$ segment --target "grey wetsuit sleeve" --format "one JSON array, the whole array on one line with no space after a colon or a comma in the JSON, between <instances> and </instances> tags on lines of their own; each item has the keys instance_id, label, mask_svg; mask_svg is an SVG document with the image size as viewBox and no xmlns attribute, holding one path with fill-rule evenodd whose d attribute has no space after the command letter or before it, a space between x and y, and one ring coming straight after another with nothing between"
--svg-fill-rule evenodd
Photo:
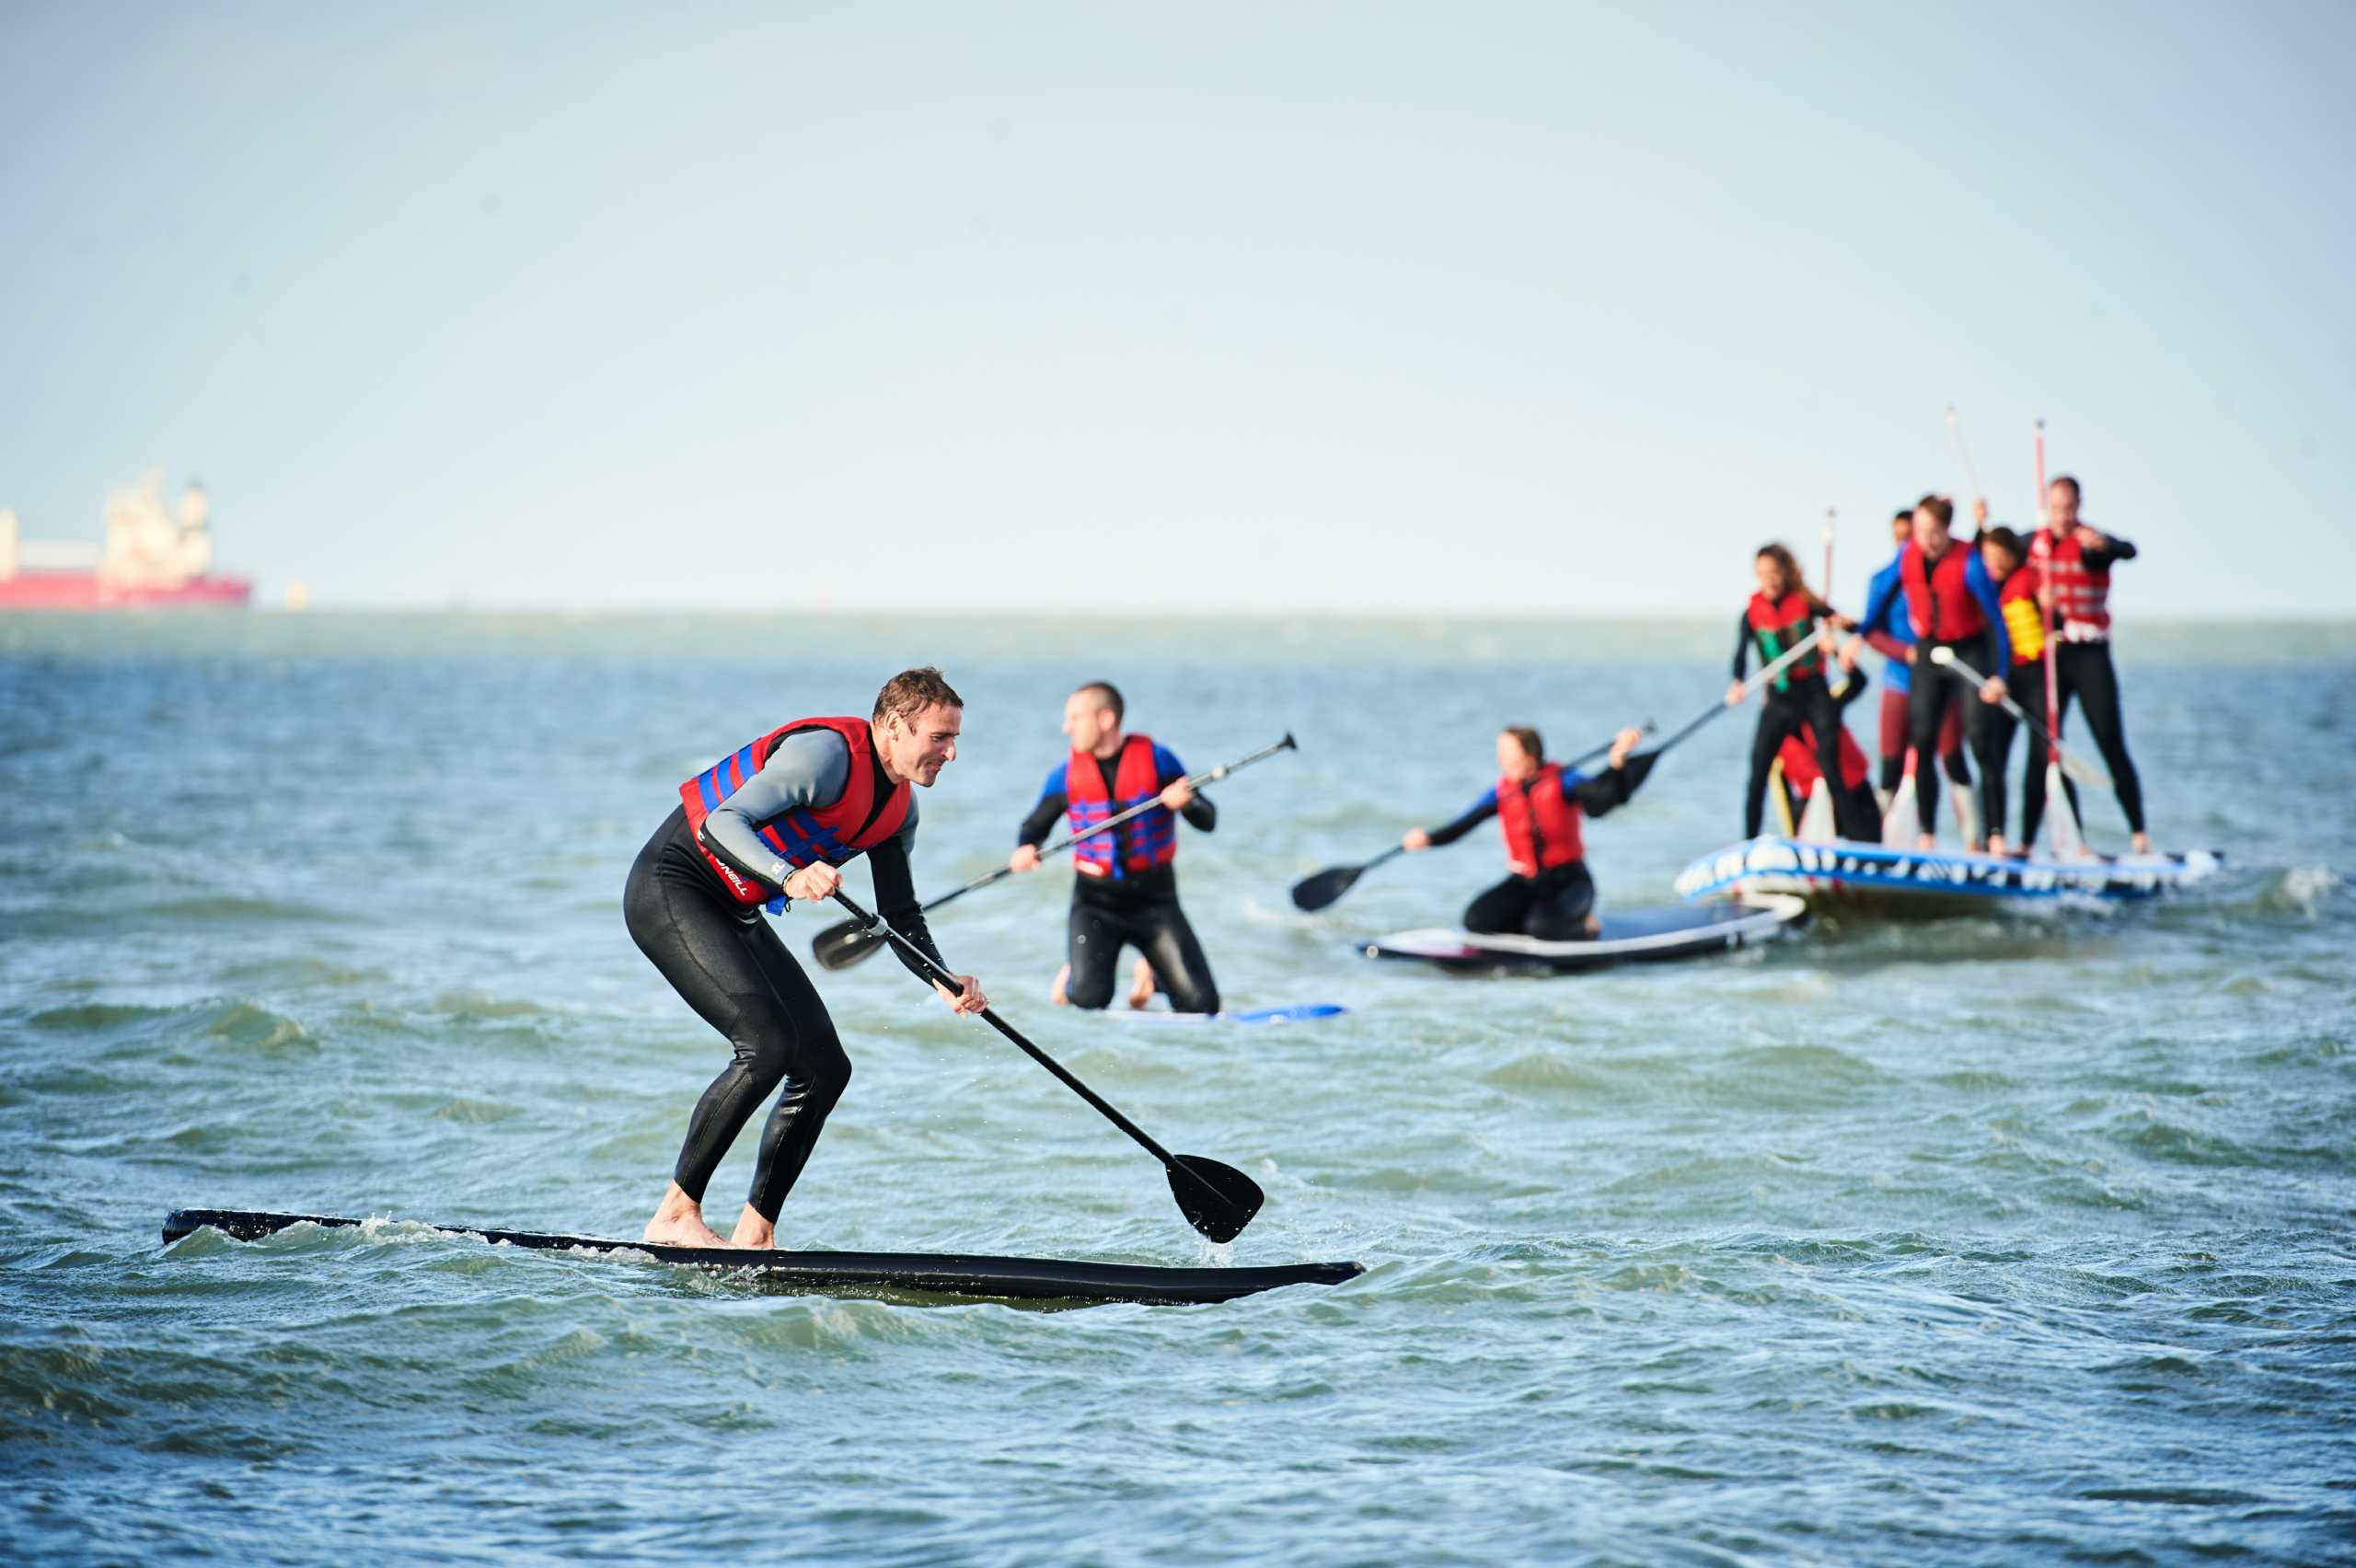
<instances>
[{"instance_id":1,"label":"grey wetsuit sleeve","mask_svg":"<svg viewBox=\"0 0 2356 1568\"><path fill-rule=\"evenodd\" d=\"M761 770L707 816L702 831L706 845L741 874L752 876L773 889L780 889L794 869L757 836L756 828L789 811L803 807L822 809L840 801L849 782L849 747L840 735L829 730L814 730L788 735L771 751ZM911 838L914 827L913 811L907 828Z\"/></svg>"}]
</instances>

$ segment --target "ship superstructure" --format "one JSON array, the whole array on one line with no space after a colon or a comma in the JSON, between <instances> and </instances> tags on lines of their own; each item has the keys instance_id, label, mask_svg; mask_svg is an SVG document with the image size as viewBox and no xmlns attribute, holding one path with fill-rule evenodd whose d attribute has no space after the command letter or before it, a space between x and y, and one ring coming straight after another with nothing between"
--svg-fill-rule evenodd
<instances>
[{"instance_id":1,"label":"ship superstructure","mask_svg":"<svg viewBox=\"0 0 2356 1568\"><path fill-rule=\"evenodd\" d=\"M138 486L110 491L105 502L105 543L24 541L15 512L0 507L0 609L96 609L156 606L240 607L249 602L250 579L212 575L214 547L209 528L210 499L201 484L187 484L169 511L165 504L163 474L157 471L146 475Z\"/></svg>"}]
</instances>

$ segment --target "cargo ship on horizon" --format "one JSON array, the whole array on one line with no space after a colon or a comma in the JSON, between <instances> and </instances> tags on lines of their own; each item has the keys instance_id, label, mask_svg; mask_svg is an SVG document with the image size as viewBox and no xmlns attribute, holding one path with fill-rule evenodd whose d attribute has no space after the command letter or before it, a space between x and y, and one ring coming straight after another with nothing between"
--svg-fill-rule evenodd
<instances>
[{"instance_id":1,"label":"cargo ship on horizon","mask_svg":"<svg viewBox=\"0 0 2356 1568\"><path fill-rule=\"evenodd\" d=\"M105 502L105 543L22 541L15 512L0 507L0 611L245 607L250 600L250 578L214 575L209 497L197 482L185 487L171 511L165 506L163 475L158 471L148 474L137 488L112 490Z\"/></svg>"}]
</instances>

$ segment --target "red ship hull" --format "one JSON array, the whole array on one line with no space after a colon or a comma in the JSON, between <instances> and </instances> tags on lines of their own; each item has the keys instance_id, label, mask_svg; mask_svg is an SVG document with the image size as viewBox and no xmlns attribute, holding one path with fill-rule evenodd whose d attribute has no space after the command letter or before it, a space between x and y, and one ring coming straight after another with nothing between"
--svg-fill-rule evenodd
<instances>
[{"instance_id":1,"label":"red ship hull","mask_svg":"<svg viewBox=\"0 0 2356 1568\"><path fill-rule=\"evenodd\" d=\"M251 595L251 580L231 577L199 577L174 587L125 587L103 583L95 573L31 571L0 581L0 610L100 610L161 608L235 608L247 606Z\"/></svg>"}]
</instances>

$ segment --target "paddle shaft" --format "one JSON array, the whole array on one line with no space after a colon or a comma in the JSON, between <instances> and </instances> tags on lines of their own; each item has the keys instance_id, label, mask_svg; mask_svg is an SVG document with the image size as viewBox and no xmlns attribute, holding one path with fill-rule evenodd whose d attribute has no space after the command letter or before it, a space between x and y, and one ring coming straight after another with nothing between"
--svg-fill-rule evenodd
<instances>
[{"instance_id":1,"label":"paddle shaft","mask_svg":"<svg viewBox=\"0 0 2356 1568\"><path fill-rule=\"evenodd\" d=\"M1080 840L1115 828L1156 808L1161 803L1158 796L1074 834L1039 851L1043 859L1071 847ZM1284 739L1233 762L1218 766L1199 779L1188 780L1199 786L1219 782L1236 772L1279 751L1298 748L1289 732ZM1017 872L1011 866L1000 868L938 897L921 906L928 913L971 892L985 887Z\"/></svg>"},{"instance_id":2,"label":"paddle shaft","mask_svg":"<svg viewBox=\"0 0 2356 1568\"><path fill-rule=\"evenodd\" d=\"M2055 739L2048 738L2054 755L2073 769L2086 775L2087 781L2100 788L2113 787L2108 776L2088 760L2069 751ZM1986 679L1950 650L1939 649L1948 656L1942 661L1934 655L1934 663L1947 664L1976 686L1985 686ZM2015 700L2009 695L2000 699L2001 705L2016 719L2027 724L2028 717Z\"/></svg>"},{"instance_id":3,"label":"paddle shaft","mask_svg":"<svg viewBox=\"0 0 2356 1568\"><path fill-rule=\"evenodd\" d=\"M979 1015L996 1030L1043 1066L1172 1171L1182 1171L1224 1204L1227 1198L1050 1055L1042 1051L991 1009L985 1007ZM953 992L962 990L957 978L891 926L865 911L838 889L832 896L865 928L879 930L905 953L912 955L935 980Z\"/></svg>"},{"instance_id":4,"label":"paddle shaft","mask_svg":"<svg viewBox=\"0 0 2356 1568\"><path fill-rule=\"evenodd\" d=\"M1744 682L1742 694L1745 698L1818 645L1829 628L1829 623L1819 627ZM1721 700L1653 750L1652 755L1657 756L1665 753L1735 706Z\"/></svg>"},{"instance_id":5,"label":"paddle shaft","mask_svg":"<svg viewBox=\"0 0 2356 1568\"><path fill-rule=\"evenodd\" d=\"M1951 404L1946 406L1945 412L1965 474L1976 502L1984 499L1984 493L1978 479L1965 443L1957 409Z\"/></svg>"}]
</instances>

